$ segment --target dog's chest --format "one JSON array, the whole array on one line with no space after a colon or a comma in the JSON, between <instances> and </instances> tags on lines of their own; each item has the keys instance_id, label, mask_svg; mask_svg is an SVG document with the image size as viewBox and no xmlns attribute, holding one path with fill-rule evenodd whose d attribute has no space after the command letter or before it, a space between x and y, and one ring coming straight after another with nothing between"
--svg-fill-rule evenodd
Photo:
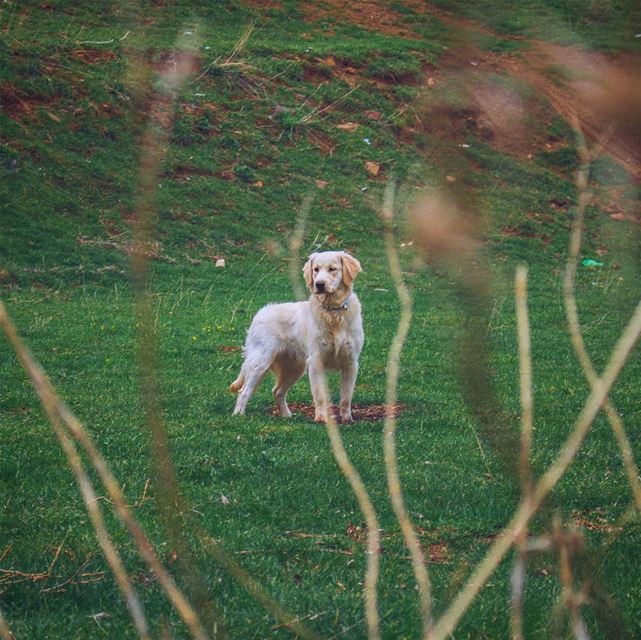
<instances>
[{"instance_id":1,"label":"dog's chest","mask_svg":"<svg viewBox=\"0 0 641 640\"><path fill-rule=\"evenodd\" d=\"M320 350L324 364L328 368L340 368L347 362L357 359L361 351L363 340L359 319L348 323L342 318L331 318L320 337Z\"/></svg>"}]
</instances>

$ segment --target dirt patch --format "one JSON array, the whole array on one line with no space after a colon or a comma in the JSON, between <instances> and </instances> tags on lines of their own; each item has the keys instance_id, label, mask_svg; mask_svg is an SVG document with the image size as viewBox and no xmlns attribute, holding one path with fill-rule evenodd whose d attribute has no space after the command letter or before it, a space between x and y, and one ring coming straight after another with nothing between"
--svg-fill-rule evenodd
<instances>
[{"instance_id":1,"label":"dirt patch","mask_svg":"<svg viewBox=\"0 0 641 640\"><path fill-rule=\"evenodd\" d=\"M384 404L376 405L370 405L354 404L352 407L352 416L354 422L367 421L381 421L385 419L386 413L386 407ZM296 402L290 402L289 407L294 415L301 414L313 420L315 412L314 405ZM394 416L400 415L403 409L403 405L395 405ZM275 407L269 412L274 416L280 416L278 409ZM341 421L334 406L334 416L337 422Z\"/></svg>"},{"instance_id":2,"label":"dirt patch","mask_svg":"<svg viewBox=\"0 0 641 640\"><path fill-rule=\"evenodd\" d=\"M637 80L641 66L641 59L630 54L608 56L573 45L560 45L496 33L485 27L430 8L430 13L458 31L459 38L440 60L440 68L425 81L432 89L453 80L465 88L468 109L475 113L469 126L500 150L527 156L560 148L558 138L546 132L546 128L557 114L569 124L578 123L589 141L602 143L605 151L623 165L635 179L641 180L641 88ZM527 42L528 47L513 53L499 53L481 50L473 44L471 36L475 32L505 40ZM497 84L499 77L509 81ZM531 126L539 121L544 127Z\"/></svg>"},{"instance_id":3,"label":"dirt patch","mask_svg":"<svg viewBox=\"0 0 641 640\"><path fill-rule=\"evenodd\" d=\"M428 544L426 554L429 559L429 562L433 564L449 564L452 560L452 553L447 544L443 542Z\"/></svg>"},{"instance_id":4,"label":"dirt patch","mask_svg":"<svg viewBox=\"0 0 641 640\"><path fill-rule=\"evenodd\" d=\"M118 58L118 56L115 52L108 50L84 49L75 49L70 52L72 57L87 64L100 64L114 60Z\"/></svg>"},{"instance_id":5,"label":"dirt patch","mask_svg":"<svg viewBox=\"0 0 641 640\"><path fill-rule=\"evenodd\" d=\"M41 107L47 109L51 109L57 107L57 101L45 96L40 96L28 93L15 86L10 83L4 83L0 89L0 106L5 113L11 118L15 120L19 120L23 118L32 116Z\"/></svg>"},{"instance_id":6,"label":"dirt patch","mask_svg":"<svg viewBox=\"0 0 641 640\"><path fill-rule=\"evenodd\" d=\"M576 528L587 530L587 531L609 533L618 532L622 530L622 525L609 521L603 514L598 511L591 512L583 511L584 512L577 511L572 514L573 523Z\"/></svg>"}]
</instances>

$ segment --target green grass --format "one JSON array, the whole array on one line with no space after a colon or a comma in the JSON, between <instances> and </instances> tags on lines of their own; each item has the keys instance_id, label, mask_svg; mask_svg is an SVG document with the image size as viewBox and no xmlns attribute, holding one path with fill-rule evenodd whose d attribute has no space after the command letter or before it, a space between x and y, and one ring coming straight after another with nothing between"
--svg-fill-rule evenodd
<instances>
[{"instance_id":1,"label":"green grass","mask_svg":"<svg viewBox=\"0 0 641 640\"><path fill-rule=\"evenodd\" d=\"M283 605L324 637L366 637L361 600L365 550L357 528L365 526L354 497L332 458L325 430L299 415L288 421L272 418L268 383L257 391L244 418L231 418L234 399L227 390L241 363L240 347L252 316L265 303L292 299L286 249L304 200L313 197L303 249L349 248L365 267L356 287L363 304L366 339L354 401L369 406L385 402L385 364L399 309L383 253L383 227L377 215L388 178L399 182L398 243L410 241L402 207L453 172L458 189L483 218L483 256L488 272L488 298L480 308L470 304L447 269L422 267L410 245L400 248L404 273L414 300L414 318L405 348L399 390L398 456L407 504L425 546L443 561L431 564L436 614L442 612L518 505L519 487L507 470L517 454L490 443L503 435L494 424L484 427L465 400L463 343L489 341L489 377L505 428L516 434L519 428L518 373L512 281L515 264L529 264L536 412L533 465L538 476L550 465L588 395L565 328L560 284L576 197L571 175L577 162L571 131L562 119L532 123L562 145L529 159L502 153L470 132L464 145L420 129L424 69L435 69L454 34L441 23L398 2L391 6L419 39L383 34L345 23L338 14L316 21L303 17L299 4L287 0L262 13L241 3L144 3L138 11L123 5L12 3L2 8L0 147L0 294L26 342L76 415L85 423L167 566L178 574L149 479L153 473L140 393L129 246L138 192L141 146L155 74L180 34L197 29L202 70L179 95L156 196L158 259L152 261L150 293L160 364L159 375L174 467L190 510L185 528L213 602L221 609L230 638L290 637L229 575L196 532L215 539ZM6 341L0 340L0 608L17 637L136 638L120 594L100 551L63 453ZM593 591L586 615L593 638L639 636L641 593L629 560L641 552L640 526L635 521L613 536L608 528L626 511L631 499L616 446L604 417L599 417L578 458L533 525L535 534L549 531L553 517L599 525L582 531L584 546L577 569L592 577ZM600 371L638 298L639 234L636 225L612 220L596 204L587 211L588 230L581 258L598 258L604 267L579 270L578 294L585 339ZM370 491L383 528L380 607L385 638L419 638L418 606L411 571L386 491L380 421L366 421L341 429L349 453ZM549 553L533 556L526 593L527 637L551 637L568 625L561 609L557 556ZM189 637L121 527L110 514L107 522L136 584L156 636ZM508 638L509 559L492 578L456 631L456 638ZM640 359L635 353L612 394L638 455ZM620 164L603 157L590 174L597 196L615 187L638 199L636 186ZM613 7L603 28L577 23L576 32L628 48L614 28L621 12ZM255 27L234 68L221 64L251 22ZM514 40L484 36L478 46L491 51L513 50ZM291 401L310 403L309 383L302 381L291 391ZM530 4L500 17L510 34ZM382 167L378 179L367 173L368 160Z\"/></svg>"}]
</instances>

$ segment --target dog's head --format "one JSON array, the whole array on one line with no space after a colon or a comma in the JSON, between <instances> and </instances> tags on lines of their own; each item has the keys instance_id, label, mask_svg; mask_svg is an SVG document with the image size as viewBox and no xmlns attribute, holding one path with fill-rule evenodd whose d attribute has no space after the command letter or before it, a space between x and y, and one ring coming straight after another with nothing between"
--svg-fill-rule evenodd
<instances>
[{"instance_id":1,"label":"dog's head","mask_svg":"<svg viewBox=\"0 0 641 640\"><path fill-rule=\"evenodd\" d=\"M346 290L350 288L354 279L362 269L358 260L348 253L340 251L329 251L311 254L304 266L303 271L306 284L312 293L318 296L330 295L342 289Z\"/></svg>"}]
</instances>

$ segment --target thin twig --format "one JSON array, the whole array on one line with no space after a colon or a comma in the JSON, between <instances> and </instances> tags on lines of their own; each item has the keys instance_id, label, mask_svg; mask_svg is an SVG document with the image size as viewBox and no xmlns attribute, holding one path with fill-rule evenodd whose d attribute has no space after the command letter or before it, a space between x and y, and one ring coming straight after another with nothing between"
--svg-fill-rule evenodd
<instances>
[{"instance_id":1,"label":"thin twig","mask_svg":"<svg viewBox=\"0 0 641 640\"><path fill-rule=\"evenodd\" d=\"M297 300L304 300L307 296L304 288L301 284L300 272L301 268L300 261L300 251L303 243L306 225L310 210L313 196L308 194L304 199L297 217L295 229L290 238L288 250L289 277L294 291L294 295Z\"/></svg>"},{"instance_id":2,"label":"thin twig","mask_svg":"<svg viewBox=\"0 0 641 640\"><path fill-rule=\"evenodd\" d=\"M15 640L15 637L10 628L3 615L2 611L0 609L0 638L3 640Z\"/></svg>"},{"instance_id":3,"label":"thin twig","mask_svg":"<svg viewBox=\"0 0 641 640\"><path fill-rule=\"evenodd\" d=\"M466 584L433 628L429 640L445 640L454 630L458 622L497 567L514 542L519 539L531 518L563 475L575 457L592 423L599 411L641 332L641 301L637 306L631 320L618 341L603 375L596 380L570 435L556 459L536 484L529 504L521 502L517 511L501 534L497 537L484 558L476 568Z\"/></svg>"},{"instance_id":4,"label":"thin twig","mask_svg":"<svg viewBox=\"0 0 641 640\"><path fill-rule=\"evenodd\" d=\"M304 116L298 121L298 124L305 124L313 118L321 114L335 106L343 101L357 89L361 86L360 85L356 85L349 90L342 96L333 102L321 108L316 108L314 109Z\"/></svg>"},{"instance_id":5,"label":"thin twig","mask_svg":"<svg viewBox=\"0 0 641 640\"><path fill-rule=\"evenodd\" d=\"M191 632L198 637L206 637L205 627L214 629L217 637L225 637L221 613L210 599L206 582L198 569L196 560L183 532L189 528L184 518L189 511L179 490L171 455L168 436L163 414L160 385L158 377L158 352L155 337L151 294L151 279L147 247L152 246L155 240L154 233L157 220L156 194L173 122L174 105L181 89L196 66L197 40L176 42L173 59L160 75L159 89L149 107L149 121L142 140L138 181L138 190L133 221L133 248L131 259L137 339L137 356L143 408L144 422L149 432L152 455L154 488L160 516L168 536L171 547L176 552L178 569L185 583L189 604L188 618Z\"/></svg>"},{"instance_id":6,"label":"thin twig","mask_svg":"<svg viewBox=\"0 0 641 640\"><path fill-rule=\"evenodd\" d=\"M519 266L516 272L515 290L518 336L520 376L521 424L521 443L519 464L522 487L522 491L524 498L531 493L532 477L531 465L530 461L534 427L533 422L532 364L531 359L531 346L530 327L528 313L527 284L527 267Z\"/></svg>"},{"instance_id":7,"label":"thin twig","mask_svg":"<svg viewBox=\"0 0 641 640\"><path fill-rule=\"evenodd\" d=\"M510 581L511 593L511 626L512 640L523 640L524 636L523 631L523 595L525 586L527 567L527 535L523 535L521 541L517 542L518 546L518 552L516 556L512 570Z\"/></svg>"},{"instance_id":8,"label":"thin twig","mask_svg":"<svg viewBox=\"0 0 641 640\"><path fill-rule=\"evenodd\" d=\"M14 326L10 319L2 302L0 302L0 324L8 340L12 346L21 364L31 379L35 389L41 400L44 409L54 429L74 474L99 543L116 579L118 585L124 596L132 618L140 637L146 640L150 638L148 627L143 608L127 574L119 554L113 545L105 524L96 494L73 442L64 426L58 400L43 372L34 361L20 339Z\"/></svg>"},{"instance_id":9,"label":"thin twig","mask_svg":"<svg viewBox=\"0 0 641 640\"><path fill-rule=\"evenodd\" d=\"M521 414L521 441L519 463L521 486L521 501L527 504L531 499L532 486L531 453L533 434L533 403L532 380L531 343L527 298L527 267L519 266L516 271L515 292L519 354ZM523 640L523 595L526 577L527 549L527 524L517 542L518 551L512 573L511 582L512 603L511 614L513 640Z\"/></svg>"},{"instance_id":10,"label":"thin twig","mask_svg":"<svg viewBox=\"0 0 641 640\"><path fill-rule=\"evenodd\" d=\"M592 197L588 182L590 167L592 161L604 143L599 144L593 152L589 151L578 120L574 120L574 126L577 137L577 146L581 161L576 180L579 197L576 213L571 233L569 250L564 279L564 294L565 311L573 346L584 373L592 388L598 377L586 347L581 329L576 298L576 279L578 260L581 245L585 211ZM605 412L619 447L627 477L634 499L637 510L641 513L641 482L639 478L639 471L620 415L610 398L607 398L604 406Z\"/></svg>"},{"instance_id":11,"label":"thin twig","mask_svg":"<svg viewBox=\"0 0 641 640\"><path fill-rule=\"evenodd\" d=\"M195 559L181 532L187 528L205 545L216 560L264 607L299 636L311 640L316 640L316 635L270 597L263 587L232 559L222 546L213 541L193 522L187 522L185 515L190 512L180 492L172 464L167 433L161 403L161 394L158 376L157 347L155 336L150 291L150 277L148 257L143 250L132 254L138 337L138 353L146 421L152 436L158 501L162 517L184 573L194 592L193 600L198 602L209 619L208 626L214 629L216 637L225 637L221 614L208 600L206 584L201 576ZM184 70L178 68L168 79L169 90L163 102L161 95L154 111L161 115L149 126L144 139L140 175L140 191L134 228L135 245L145 247L152 239L157 217L155 195L167 144L171 121L171 105L191 66L183 59ZM243 44L236 46L227 62L242 49ZM245 31L245 43L254 26Z\"/></svg>"},{"instance_id":12,"label":"thin twig","mask_svg":"<svg viewBox=\"0 0 641 640\"><path fill-rule=\"evenodd\" d=\"M582 593L574 590L571 551L572 543L568 535L563 531L560 520L556 517L553 525L554 531L554 538L558 541L559 553L559 572L562 589L562 601L569 612L572 629L576 640L589 640L589 635L581 614L580 609L585 600Z\"/></svg>"},{"instance_id":13,"label":"thin twig","mask_svg":"<svg viewBox=\"0 0 641 640\"><path fill-rule=\"evenodd\" d=\"M380 623L378 609L377 586L379 571L380 539L378 521L373 505L363 482L358 472L350 461L343 444L337 424L330 411L326 427L334 456L340 469L353 490L365 519L367 528L367 559L364 586L365 615L368 632L368 640L380 640ZM327 397L327 388L324 393ZM326 385L325 379L322 384Z\"/></svg>"},{"instance_id":14,"label":"thin twig","mask_svg":"<svg viewBox=\"0 0 641 640\"><path fill-rule=\"evenodd\" d=\"M384 425L384 436L383 441L388 490L392 506L401 528L405 543L410 553L412 566L418 589L423 629L423 636L427 637L432 624L431 586L424 553L405 506L397 464L396 445L396 411L401 352L410 327L412 315L412 300L403 279L393 231L394 203L395 192L394 184L391 180L386 189L382 215L385 225L385 247L391 274L401 306L401 310L397 330L390 347L387 365L386 413Z\"/></svg>"},{"instance_id":15,"label":"thin twig","mask_svg":"<svg viewBox=\"0 0 641 640\"><path fill-rule=\"evenodd\" d=\"M230 53L225 61L220 63L222 56L220 56L210 63L192 82L196 82L205 76L214 67L222 68L237 67L252 68L249 64L242 62L237 62L233 60L245 47L255 28L255 23L253 22L248 25L243 33L236 42Z\"/></svg>"}]
</instances>

